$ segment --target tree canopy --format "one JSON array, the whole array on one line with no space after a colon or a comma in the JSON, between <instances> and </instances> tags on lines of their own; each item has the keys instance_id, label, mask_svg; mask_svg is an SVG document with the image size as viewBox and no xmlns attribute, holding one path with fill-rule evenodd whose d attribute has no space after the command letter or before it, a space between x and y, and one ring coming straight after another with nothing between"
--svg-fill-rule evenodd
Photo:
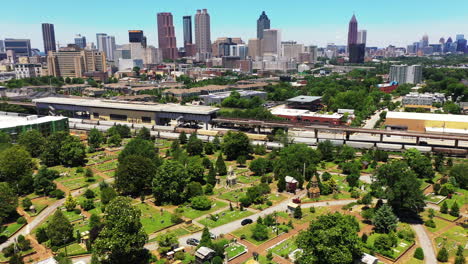
<instances>
[{"instance_id":1,"label":"tree canopy","mask_svg":"<svg viewBox=\"0 0 468 264\"><path fill-rule=\"evenodd\" d=\"M222 148L223 152L226 156L227 160L236 160L238 156L244 156L248 157L253 151L250 141L246 134L241 132L235 132L229 131L223 138Z\"/></svg>"},{"instance_id":2,"label":"tree canopy","mask_svg":"<svg viewBox=\"0 0 468 264\"><path fill-rule=\"evenodd\" d=\"M189 176L186 169L183 165L176 161L166 160L158 169L155 176L153 180L153 194L156 199L157 204L169 203L178 204L182 203L184 200L184 192L187 185L189 181Z\"/></svg>"}]
</instances>

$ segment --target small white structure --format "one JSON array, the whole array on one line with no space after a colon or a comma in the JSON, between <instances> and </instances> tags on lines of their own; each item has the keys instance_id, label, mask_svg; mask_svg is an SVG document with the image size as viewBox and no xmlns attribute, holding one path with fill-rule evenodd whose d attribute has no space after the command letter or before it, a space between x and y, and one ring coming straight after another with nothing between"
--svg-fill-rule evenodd
<instances>
[{"instance_id":1,"label":"small white structure","mask_svg":"<svg viewBox=\"0 0 468 264\"><path fill-rule=\"evenodd\" d=\"M360 261L361 263L362 264L377 264L378 262L378 258L375 257L366 253L364 253Z\"/></svg>"},{"instance_id":2,"label":"small white structure","mask_svg":"<svg viewBox=\"0 0 468 264\"><path fill-rule=\"evenodd\" d=\"M35 263L38 264L58 264L58 262L52 257L49 258Z\"/></svg>"},{"instance_id":3,"label":"small white structure","mask_svg":"<svg viewBox=\"0 0 468 264\"><path fill-rule=\"evenodd\" d=\"M226 182L227 186L233 186L237 184L237 175L236 177L235 172L231 165L228 169L227 177L226 178Z\"/></svg>"}]
</instances>

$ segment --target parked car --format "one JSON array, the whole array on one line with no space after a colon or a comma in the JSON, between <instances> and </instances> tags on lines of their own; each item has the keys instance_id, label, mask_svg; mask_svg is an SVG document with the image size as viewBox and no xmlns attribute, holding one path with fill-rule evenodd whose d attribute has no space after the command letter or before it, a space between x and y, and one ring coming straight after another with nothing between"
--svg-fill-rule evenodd
<instances>
[{"instance_id":1,"label":"parked car","mask_svg":"<svg viewBox=\"0 0 468 264\"><path fill-rule=\"evenodd\" d=\"M218 237L214 234L210 232L210 238L214 240L215 239Z\"/></svg>"},{"instance_id":2,"label":"parked car","mask_svg":"<svg viewBox=\"0 0 468 264\"><path fill-rule=\"evenodd\" d=\"M243 226L253 223L253 220L248 218L246 219L245 219L241 221L241 225Z\"/></svg>"},{"instance_id":3,"label":"parked car","mask_svg":"<svg viewBox=\"0 0 468 264\"><path fill-rule=\"evenodd\" d=\"M298 198L294 198L292 201L293 203L300 204L301 202L302 201Z\"/></svg>"},{"instance_id":4,"label":"parked car","mask_svg":"<svg viewBox=\"0 0 468 264\"><path fill-rule=\"evenodd\" d=\"M190 239L187 239L186 243L189 245L193 246L197 246L201 243L200 242L198 239L193 238L188 238Z\"/></svg>"}]
</instances>

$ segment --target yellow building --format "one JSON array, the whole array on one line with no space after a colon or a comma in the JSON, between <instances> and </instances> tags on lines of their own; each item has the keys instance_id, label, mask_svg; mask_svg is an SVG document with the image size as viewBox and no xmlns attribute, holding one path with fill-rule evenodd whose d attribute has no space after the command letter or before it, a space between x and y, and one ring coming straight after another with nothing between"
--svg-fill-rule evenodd
<instances>
[{"instance_id":1,"label":"yellow building","mask_svg":"<svg viewBox=\"0 0 468 264\"><path fill-rule=\"evenodd\" d=\"M387 128L393 129L423 132L446 133L468 134L468 115L437 114L427 113L399 112L388 112L386 118L385 124Z\"/></svg>"}]
</instances>

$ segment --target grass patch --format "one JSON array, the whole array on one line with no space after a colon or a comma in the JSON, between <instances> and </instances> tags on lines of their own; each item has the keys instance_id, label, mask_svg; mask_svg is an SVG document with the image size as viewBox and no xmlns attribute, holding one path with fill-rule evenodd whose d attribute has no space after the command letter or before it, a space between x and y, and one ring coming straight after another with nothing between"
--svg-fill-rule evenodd
<instances>
[{"instance_id":1,"label":"grass patch","mask_svg":"<svg viewBox=\"0 0 468 264\"><path fill-rule=\"evenodd\" d=\"M441 202L445 197L445 196L436 195L432 193L425 196L425 201L426 201L437 204Z\"/></svg>"},{"instance_id":2,"label":"grass patch","mask_svg":"<svg viewBox=\"0 0 468 264\"><path fill-rule=\"evenodd\" d=\"M35 211L34 213L29 210L29 208L25 209L26 213L30 216L32 217L36 216L42 212L48 205L47 204L39 203L34 203L33 201L34 208L35 206Z\"/></svg>"},{"instance_id":3,"label":"grass patch","mask_svg":"<svg viewBox=\"0 0 468 264\"><path fill-rule=\"evenodd\" d=\"M466 231L463 227L459 226L454 226L444 233L435 239L436 243L436 248L440 248L444 246L445 246L451 256L455 255L458 245L462 245L465 248L464 253L465 257L468 253L468 250L466 246L467 242L466 236L467 232Z\"/></svg>"},{"instance_id":4,"label":"grass patch","mask_svg":"<svg viewBox=\"0 0 468 264\"><path fill-rule=\"evenodd\" d=\"M181 228L174 229L169 231L163 233L166 233L173 234L177 237L181 237L185 235L190 234L190 232L186 230L187 229L181 227ZM156 236L148 241L149 243L158 241Z\"/></svg>"},{"instance_id":5,"label":"grass patch","mask_svg":"<svg viewBox=\"0 0 468 264\"><path fill-rule=\"evenodd\" d=\"M79 244L77 243L72 243L74 244L70 244L65 247L59 248L58 252L60 253L64 253L66 252L68 256L79 255L88 253L88 251Z\"/></svg>"},{"instance_id":6,"label":"grass patch","mask_svg":"<svg viewBox=\"0 0 468 264\"><path fill-rule=\"evenodd\" d=\"M242 197L243 194L244 193L239 190L234 190L236 191L224 192L217 196L219 197L219 198L233 202L237 202L240 197Z\"/></svg>"},{"instance_id":7,"label":"grass patch","mask_svg":"<svg viewBox=\"0 0 468 264\"><path fill-rule=\"evenodd\" d=\"M135 205L139 210L140 209L142 214L141 217L141 222L146 233L149 234L159 231L165 228L173 225L171 218L171 214L164 210L161 214L161 211L145 203L142 203Z\"/></svg>"},{"instance_id":8,"label":"grass patch","mask_svg":"<svg viewBox=\"0 0 468 264\"><path fill-rule=\"evenodd\" d=\"M227 258L230 259L236 257L245 251L246 247L240 244L233 244L224 249L227 254Z\"/></svg>"},{"instance_id":9,"label":"grass patch","mask_svg":"<svg viewBox=\"0 0 468 264\"><path fill-rule=\"evenodd\" d=\"M26 224L19 224L15 222L10 224L9 224L3 227L6 229L0 234L0 236L4 236L9 237L11 236L25 225Z\"/></svg>"},{"instance_id":10,"label":"grass patch","mask_svg":"<svg viewBox=\"0 0 468 264\"><path fill-rule=\"evenodd\" d=\"M23 256L24 256L37 252L32 248L26 251L22 251L21 254ZM5 257L3 253L1 251L0 254L0 262L6 262L4 263L8 262L9 258Z\"/></svg>"},{"instance_id":11,"label":"grass patch","mask_svg":"<svg viewBox=\"0 0 468 264\"><path fill-rule=\"evenodd\" d=\"M423 264L424 262L424 260L419 260L413 257L414 258L412 258L407 262L405 263L408 264Z\"/></svg>"},{"instance_id":12,"label":"grass patch","mask_svg":"<svg viewBox=\"0 0 468 264\"><path fill-rule=\"evenodd\" d=\"M115 171L107 171L103 173L105 174L105 175L112 178L113 177L115 176Z\"/></svg>"},{"instance_id":13,"label":"grass patch","mask_svg":"<svg viewBox=\"0 0 468 264\"><path fill-rule=\"evenodd\" d=\"M81 213L76 213L74 210L70 211L63 210L62 213L67 217L70 222L73 222L84 218L85 217L80 214Z\"/></svg>"},{"instance_id":14,"label":"grass patch","mask_svg":"<svg viewBox=\"0 0 468 264\"><path fill-rule=\"evenodd\" d=\"M391 250L391 256L386 256L396 260L401 254L402 254L409 248L410 248L413 243L402 239L398 239L397 246L393 247ZM372 249L376 238L382 234L380 234L374 233L369 236L367 241L365 245L367 248Z\"/></svg>"},{"instance_id":15,"label":"grass patch","mask_svg":"<svg viewBox=\"0 0 468 264\"><path fill-rule=\"evenodd\" d=\"M190 233L194 233L202 230L202 228L196 225L192 224L185 226L185 229L189 231Z\"/></svg>"},{"instance_id":16,"label":"grass patch","mask_svg":"<svg viewBox=\"0 0 468 264\"><path fill-rule=\"evenodd\" d=\"M284 241L273 248L272 247L272 252L277 255L283 257L287 256L292 252L297 249L297 245L295 243L295 239L294 239L291 238Z\"/></svg>"},{"instance_id":17,"label":"grass patch","mask_svg":"<svg viewBox=\"0 0 468 264\"><path fill-rule=\"evenodd\" d=\"M98 164L91 167L101 172L112 170L114 170L116 169L118 165L118 161L116 160L112 160L114 161Z\"/></svg>"},{"instance_id":18,"label":"grass patch","mask_svg":"<svg viewBox=\"0 0 468 264\"><path fill-rule=\"evenodd\" d=\"M244 239L256 245L260 245L266 242L270 239L276 236L276 233L274 233L271 227L269 227L267 228L268 232L268 238L265 240L260 241L256 240L252 237L252 229L255 225L257 223L252 223L252 224L244 226L231 233L239 238L241 238L243 236L247 237Z\"/></svg>"},{"instance_id":19,"label":"grass patch","mask_svg":"<svg viewBox=\"0 0 468 264\"><path fill-rule=\"evenodd\" d=\"M226 210L222 212L218 214L216 214L220 217L215 221L209 216L197 222L208 227L212 228L223 225L242 218L249 216L253 214L252 212L246 210L242 211L237 210L229 211L231 210Z\"/></svg>"},{"instance_id":20,"label":"grass patch","mask_svg":"<svg viewBox=\"0 0 468 264\"><path fill-rule=\"evenodd\" d=\"M190 219L195 219L202 216L213 212L221 209L222 208L227 206L228 204L224 202L217 200L216 199L213 203L212 207L208 210L204 211L194 209L189 206L183 207L183 211L181 214L185 217L189 218Z\"/></svg>"}]
</instances>

